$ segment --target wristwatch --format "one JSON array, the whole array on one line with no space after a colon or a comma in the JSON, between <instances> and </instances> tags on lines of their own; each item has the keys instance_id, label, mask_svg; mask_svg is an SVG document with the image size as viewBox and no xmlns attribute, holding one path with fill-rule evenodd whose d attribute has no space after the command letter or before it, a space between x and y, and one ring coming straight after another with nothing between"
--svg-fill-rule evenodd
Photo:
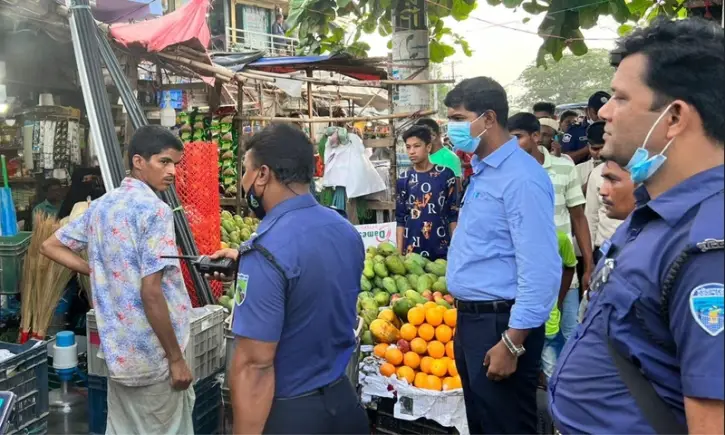
<instances>
[{"instance_id":1,"label":"wristwatch","mask_svg":"<svg viewBox=\"0 0 725 435\"><path fill-rule=\"evenodd\" d=\"M517 358L521 357L526 351L523 345L517 346L513 343L505 332L501 336L503 342L510 352Z\"/></svg>"}]
</instances>

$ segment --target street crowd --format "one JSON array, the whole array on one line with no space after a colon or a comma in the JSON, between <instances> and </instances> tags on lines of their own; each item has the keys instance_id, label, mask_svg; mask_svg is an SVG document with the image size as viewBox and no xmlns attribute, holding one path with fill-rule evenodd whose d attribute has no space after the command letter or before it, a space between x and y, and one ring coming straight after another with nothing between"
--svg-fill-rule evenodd
<instances>
[{"instance_id":1,"label":"street crowd","mask_svg":"<svg viewBox=\"0 0 725 435\"><path fill-rule=\"evenodd\" d=\"M397 179L397 244L401 252L417 252L432 259L447 258L446 280L458 312L453 354L461 377L469 433L537 434L537 392L546 391L552 422L559 433L724 433L724 239L725 49L723 29L702 19L659 20L620 39L610 56L615 72L610 92L598 91L588 99L585 118L574 112L556 113L554 101L537 104L529 112L510 114L506 92L498 82L484 76L462 80L447 95L447 136L433 120L421 119L402 135L412 166ZM370 433L368 418L344 372L355 350L356 303L365 253L358 232L339 212L320 205L309 191L315 169L314 146L298 127L274 123L246 142L242 184L249 209L262 220L255 236L238 250L226 249L213 255L238 261L238 274L229 278L243 295L235 304L232 328L236 345L228 371L235 433ZM92 202L88 211L42 244L45 256L91 278L99 332L109 370L107 433L192 434L193 380L183 352L189 340L189 297L184 287L179 261L162 258L177 254L172 211L156 194L171 187L184 147L176 136L159 126L139 128L129 144L128 161L131 172L119 188ZM75 254L87 248L88 260Z\"/></svg>"}]
</instances>

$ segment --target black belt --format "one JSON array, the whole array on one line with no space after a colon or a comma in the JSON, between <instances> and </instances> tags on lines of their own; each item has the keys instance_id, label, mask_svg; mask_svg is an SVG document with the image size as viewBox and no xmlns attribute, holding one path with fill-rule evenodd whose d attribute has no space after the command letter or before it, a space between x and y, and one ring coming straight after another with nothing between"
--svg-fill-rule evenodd
<instances>
[{"instance_id":1,"label":"black belt","mask_svg":"<svg viewBox=\"0 0 725 435\"><path fill-rule=\"evenodd\" d=\"M457 300L455 303L455 307L462 313L484 314L497 313L509 313L511 308L514 304L515 300L475 301L463 301Z\"/></svg>"},{"instance_id":2,"label":"black belt","mask_svg":"<svg viewBox=\"0 0 725 435\"><path fill-rule=\"evenodd\" d=\"M309 391L296 396L290 397L280 398L276 398L273 400L290 400L319 395L322 395L326 391L337 385L342 381L347 379L346 375L344 375L331 383L321 387Z\"/></svg>"}]
</instances>

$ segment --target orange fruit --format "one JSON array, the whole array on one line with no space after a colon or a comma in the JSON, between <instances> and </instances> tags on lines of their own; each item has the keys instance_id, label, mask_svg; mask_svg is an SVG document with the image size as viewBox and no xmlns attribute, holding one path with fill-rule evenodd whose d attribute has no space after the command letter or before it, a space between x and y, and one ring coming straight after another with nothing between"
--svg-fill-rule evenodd
<instances>
[{"instance_id":1,"label":"orange fruit","mask_svg":"<svg viewBox=\"0 0 725 435\"><path fill-rule=\"evenodd\" d=\"M454 383L455 389L459 389L462 388L462 383L461 379L459 375L455 375L457 376L453 376Z\"/></svg>"},{"instance_id":2,"label":"orange fruit","mask_svg":"<svg viewBox=\"0 0 725 435\"><path fill-rule=\"evenodd\" d=\"M429 309L436 308L439 306L437 303L431 301L427 301L429 302L424 303L423 308L424 306L425 311L428 311Z\"/></svg>"},{"instance_id":3,"label":"orange fruit","mask_svg":"<svg viewBox=\"0 0 725 435\"><path fill-rule=\"evenodd\" d=\"M375 344L374 350L373 352L375 356L377 356L384 359L386 351L389 346L389 344L385 343L381 343L376 345Z\"/></svg>"},{"instance_id":4,"label":"orange fruit","mask_svg":"<svg viewBox=\"0 0 725 435\"><path fill-rule=\"evenodd\" d=\"M402 366L398 368L396 372L398 379L404 379L411 385L413 385L415 378L415 373L413 369L407 366Z\"/></svg>"},{"instance_id":5,"label":"orange fruit","mask_svg":"<svg viewBox=\"0 0 725 435\"><path fill-rule=\"evenodd\" d=\"M385 360L389 363L395 366L400 365L403 361L403 355L401 351L396 347L390 345L385 352Z\"/></svg>"},{"instance_id":6,"label":"orange fruit","mask_svg":"<svg viewBox=\"0 0 725 435\"><path fill-rule=\"evenodd\" d=\"M455 377L460 375L459 374L456 365L455 360L452 360L448 362L448 372L451 377Z\"/></svg>"},{"instance_id":7,"label":"orange fruit","mask_svg":"<svg viewBox=\"0 0 725 435\"><path fill-rule=\"evenodd\" d=\"M440 378L436 376L432 375L428 375L427 380L427 389L435 391L441 391L442 387L442 382Z\"/></svg>"},{"instance_id":8,"label":"orange fruit","mask_svg":"<svg viewBox=\"0 0 725 435\"><path fill-rule=\"evenodd\" d=\"M445 307L441 305L440 304L437 308L441 313L443 316L445 313L448 309Z\"/></svg>"},{"instance_id":9,"label":"orange fruit","mask_svg":"<svg viewBox=\"0 0 725 435\"><path fill-rule=\"evenodd\" d=\"M432 357L426 356L421 359L420 365L420 369L423 373L428 374L430 374L432 365L435 360Z\"/></svg>"},{"instance_id":10,"label":"orange fruit","mask_svg":"<svg viewBox=\"0 0 725 435\"><path fill-rule=\"evenodd\" d=\"M455 328L457 321L457 309L453 308L451 309L447 309L445 313L444 314L444 323L450 327Z\"/></svg>"},{"instance_id":11,"label":"orange fruit","mask_svg":"<svg viewBox=\"0 0 725 435\"><path fill-rule=\"evenodd\" d=\"M414 386L418 388L426 388L427 384L427 374L426 374L422 372L419 372L415 374L414 382Z\"/></svg>"},{"instance_id":12,"label":"orange fruit","mask_svg":"<svg viewBox=\"0 0 725 435\"><path fill-rule=\"evenodd\" d=\"M445 354L445 346L438 341L432 341L428 343L427 351L429 356L436 359L442 358Z\"/></svg>"},{"instance_id":13,"label":"orange fruit","mask_svg":"<svg viewBox=\"0 0 725 435\"><path fill-rule=\"evenodd\" d=\"M445 356L439 359L444 362L446 365L447 367L451 360L449 357Z\"/></svg>"},{"instance_id":14,"label":"orange fruit","mask_svg":"<svg viewBox=\"0 0 725 435\"><path fill-rule=\"evenodd\" d=\"M454 359L454 342L452 341L448 341L450 342L446 343L445 348L446 356L447 356L452 359Z\"/></svg>"},{"instance_id":15,"label":"orange fruit","mask_svg":"<svg viewBox=\"0 0 725 435\"><path fill-rule=\"evenodd\" d=\"M423 339L419 337L417 337L410 341L410 347L412 351L420 355L424 355L427 351L427 342Z\"/></svg>"},{"instance_id":16,"label":"orange fruit","mask_svg":"<svg viewBox=\"0 0 725 435\"><path fill-rule=\"evenodd\" d=\"M452 337L452 331L449 326L445 324L441 324L436 328L435 335L436 339L442 343L445 344L451 341Z\"/></svg>"},{"instance_id":17,"label":"orange fruit","mask_svg":"<svg viewBox=\"0 0 725 435\"><path fill-rule=\"evenodd\" d=\"M443 379L442 384L442 389L443 391L447 391L456 389L455 384L455 380L451 377L447 377Z\"/></svg>"},{"instance_id":18,"label":"orange fruit","mask_svg":"<svg viewBox=\"0 0 725 435\"><path fill-rule=\"evenodd\" d=\"M427 309L425 313L426 321L429 324L436 327L442 324L443 320L443 315L441 311L437 307L440 307L437 305L434 307Z\"/></svg>"},{"instance_id":19,"label":"orange fruit","mask_svg":"<svg viewBox=\"0 0 725 435\"><path fill-rule=\"evenodd\" d=\"M410 352L405 353L403 362L405 366L407 366L413 369L417 369L419 367L421 358L417 353L413 351L408 351Z\"/></svg>"},{"instance_id":20,"label":"orange fruit","mask_svg":"<svg viewBox=\"0 0 725 435\"><path fill-rule=\"evenodd\" d=\"M438 360L434 360L432 364L431 365L430 371L432 375L434 375L438 377L445 377L448 371L448 367L447 364L443 361L439 359Z\"/></svg>"},{"instance_id":21,"label":"orange fruit","mask_svg":"<svg viewBox=\"0 0 725 435\"><path fill-rule=\"evenodd\" d=\"M426 323L422 324L418 327L418 336L427 342L431 340L435 337L435 329L432 325Z\"/></svg>"},{"instance_id":22,"label":"orange fruit","mask_svg":"<svg viewBox=\"0 0 725 435\"><path fill-rule=\"evenodd\" d=\"M396 371L395 367L391 364L386 362L386 363L381 364L380 369L381 376L382 375L388 377L393 375Z\"/></svg>"},{"instance_id":23,"label":"orange fruit","mask_svg":"<svg viewBox=\"0 0 725 435\"><path fill-rule=\"evenodd\" d=\"M403 325L402 326L400 330L400 336L407 341L412 341L416 336L417 338L417 327L409 323L407 323Z\"/></svg>"},{"instance_id":24,"label":"orange fruit","mask_svg":"<svg viewBox=\"0 0 725 435\"><path fill-rule=\"evenodd\" d=\"M409 310L407 315L407 319L410 324L414 326L421 325L425 320L425 310L419 307L414 307Z\"/></svg>"}]
</instances>

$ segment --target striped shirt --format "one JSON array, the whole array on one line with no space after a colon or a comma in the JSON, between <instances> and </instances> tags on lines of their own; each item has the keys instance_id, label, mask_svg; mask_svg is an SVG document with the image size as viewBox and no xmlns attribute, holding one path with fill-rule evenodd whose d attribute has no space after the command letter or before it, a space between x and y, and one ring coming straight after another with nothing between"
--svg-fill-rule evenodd
<instances>
[{"instance_id":1,"label":"striped shirt","mask_svg":"<svg viewBox=\"0 0 725 435\"><path fill-rule=\"evenodd\" d=\"M571 160L561 157L551 155L547 149L539 145L539 150L543 153L544 157L543 167L547 172L553 185L555 201L554 220L557 231L567 234L573 241L571 222L569 208L583 205L587 202L583 193L582 186L576 166ZM572 288L578 287L578 281L576 275L572 282Z\"/></svg>"}]
</instances>

